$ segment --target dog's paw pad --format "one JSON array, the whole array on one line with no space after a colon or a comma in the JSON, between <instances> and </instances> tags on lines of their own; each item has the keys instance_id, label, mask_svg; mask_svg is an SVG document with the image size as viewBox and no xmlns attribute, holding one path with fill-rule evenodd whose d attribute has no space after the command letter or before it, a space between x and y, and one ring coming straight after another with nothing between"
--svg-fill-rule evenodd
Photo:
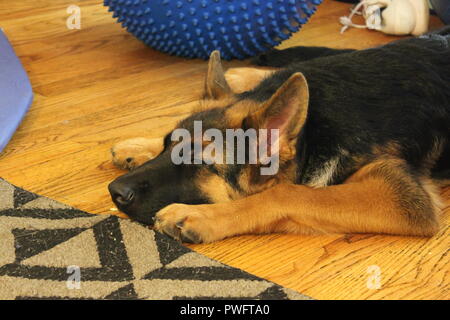
<instances>
[{"instance_id":1,"label":"dog's paw pad","mask_svg":"<svg viewBox=\"0 0 450 320\"><path fill-rule=\"evenodd\" d=\"M122 169L127 170L131 170L138 166L137 165L134 158L132 157L128 157L124 158L120 153L112 150L111 152L113 164L119 168Z\"/></svg>"},{"instance_id":2,"label":"dog's paw pad","mask_svg":"<svg viewBox=\"0 0 450 320\"><path fill-rule=\"evenodd\" d=\"M203 242L200 236L195 232L191 230L182 230L182 232L180 234L180 240L185 243L195 244L199 244Z\"/></svg>"}]
</instances>

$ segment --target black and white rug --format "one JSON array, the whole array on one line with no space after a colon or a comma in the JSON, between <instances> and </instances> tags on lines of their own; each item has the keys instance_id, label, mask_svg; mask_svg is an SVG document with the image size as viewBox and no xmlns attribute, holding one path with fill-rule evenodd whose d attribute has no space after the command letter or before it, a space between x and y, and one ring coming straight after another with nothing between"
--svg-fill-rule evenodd
<instances>
[{"instance_id":1,"label":"black and white rug","mask_svg":"<svg viewBox=\"0 0 450 320\"><path fill-rule=\"evenodd\" d=\"M290 289L284 288L235 268L230 267L196 253L177 242L140 224L114 216L89 214L44 197L39 196L14 186L0 178L0 299L234 299L310 299Z\"/></svg>"}]
</instances>

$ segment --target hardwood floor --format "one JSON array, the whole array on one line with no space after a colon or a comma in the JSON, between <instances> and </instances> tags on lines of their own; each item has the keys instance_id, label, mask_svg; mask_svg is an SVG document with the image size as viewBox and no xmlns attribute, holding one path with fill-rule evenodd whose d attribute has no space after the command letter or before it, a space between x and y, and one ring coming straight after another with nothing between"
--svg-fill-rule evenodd
<instances>
[{"instance_id":1,"label":"hardwood floor","mask_svg":"<svg viewBox=\"0 0 450 320\"><path fill-rule=\"evenodd\" d=\"M93 213L111 213L112 204L106 186L113 179L122 173L111 164L109 150L114 143L122 139L138 136L156 137L165 133L194 106L201 92L206 63L198 60L189 60L168 56L148 48L121 28L102 5L100 0L26 0L16 1L0 0L0 25L8 36L29 74L35 93L35 100L28 114L9 145L0 156L0 176L19 186ZM319 299L450 299L449 250L450 188L443 191L446 204L441 231L431 239L374 235L336 235L314 236L276 235L238 237L207 245L190 245L193 249L215 259ZM351 29L341 36L338 17L348 14L349 5L329 0L324 2L312 19L301 31L280 46L319 45L341 48L366 48L391 41L396 38L365 30ZM67 7L74 3L81 7L81 30L70 30L66 28ZM368 289L367 283L378 269L381 276L381 289ZM432 27L440 26L440 22L433 17ZM247 62L234 62L225 65L238 66ZM370 272L371 266L380 268Z\"/></svg>"}]
</instances>

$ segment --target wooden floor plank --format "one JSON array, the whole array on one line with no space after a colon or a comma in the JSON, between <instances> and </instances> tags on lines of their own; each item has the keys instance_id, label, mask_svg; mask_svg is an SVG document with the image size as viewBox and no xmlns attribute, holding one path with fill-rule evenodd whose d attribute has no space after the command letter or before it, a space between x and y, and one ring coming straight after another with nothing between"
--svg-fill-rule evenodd
<instances>
[{"instance_id":1,"label":"wooden floor plank","mask_svg":"<svg viewBox=\"0 0 450 320\"><path fill-rule=\"evenodd\" d=\"M199 60L188 60L166 55L146 47L126 32L111 18L111 14L96 0L77 1L81 8L82 18L82 30L70 30L66 29L67 7L74 2L66 0L24 0L20 1L0 1L0 18L1 24L28 72L35 92L35 100L27 116L5 151L0 156L0 176L15 184L92 213L110 213L113 206L107 191L107 184L122 172L113 166L110 160L109 150L114 143L122 139L137 136L157 137L163 135L196 106L201 93L206 63ZM449 299L449 248L450 188L444 191L446 206L441 231L431 239L374 235L338 235L306 236L284 235L242 236L207 245L190 245L193 249L213 258L319 299ZM301 31L282 44L282 48L297 45L314 45L341 48L366 48L389 42L398 38L372 31L351 29L341 35L338 18L349 13L349 4L327 0ZM378 266L381 272L381 289L376 290L367 288L369 266ZM228 67L243 66L248 62L233 61L224 64ZM441 23L434 17L431 22L433 29Z\"/></svg>"}]
</instances>

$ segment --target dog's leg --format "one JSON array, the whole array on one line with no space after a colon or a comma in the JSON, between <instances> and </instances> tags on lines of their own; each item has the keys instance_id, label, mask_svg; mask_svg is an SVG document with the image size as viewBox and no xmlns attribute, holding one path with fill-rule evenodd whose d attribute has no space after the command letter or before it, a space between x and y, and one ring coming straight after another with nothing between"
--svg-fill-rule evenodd
<instances>
[{"instance_id":1,"label":"dog's leg","mask_svg":"<svg viewBox=\"0 0 450 320\"><path fill-rule=\"evenodd\" d=\"M131 170L156 157L163 149L163 139L161 138L150 139L146 138L133 138L126 140L122 141L116 144L111 148L111 152L114 164L119 168L124 169Z\"/></svg>"},{"instance_id":2,"label":"dog's leg","mask_svg":"<svg viewBox=\"0 0 450 320\"><path fill-rule=\"evenodd\" d=\"M252 63L261 66L265 66L282 68L294 63L301 62L309 60L320 57L330 56L339 54L348 53L356 50L353 49L334 49L323 47L310 47L299 46L281 50L273 49L256 57L251 60Z\"/></svg>"},{"instance_id":3,"label":"dog's leg","mask_svg":"<svg viewBox=\"0 0 450 320\"><path fill-rule=\"evenodd\" d=\"M267 70L245 67L240 68L233 68L226 70L225 77L227 81L233 92L238 94L244 92L249 91L253 89L265 78L271 75L276 70Z\"/></svg>"},{"instance_id":4,"label":"dog's leg","mask_svg":"<svg viewBox=\"0 0 450 320\"><path fill-rule=\"evenodd\" d=\"M206 205L191 205L175 204L162 209L156 216L155 228L186 242L210 242L240 234L281 232L300 233L309 233L313 231L321 233L381 233L402 235L431 236L438 230L437 216L440 210L438 196L428 182L410 175L408 166L402 160L393 159L389 160L379 160L364 167L349 178L344 184L315 189L302 185L279 184L272 188L252 196L231 202Z\"/></svg>"}]
</instances>

